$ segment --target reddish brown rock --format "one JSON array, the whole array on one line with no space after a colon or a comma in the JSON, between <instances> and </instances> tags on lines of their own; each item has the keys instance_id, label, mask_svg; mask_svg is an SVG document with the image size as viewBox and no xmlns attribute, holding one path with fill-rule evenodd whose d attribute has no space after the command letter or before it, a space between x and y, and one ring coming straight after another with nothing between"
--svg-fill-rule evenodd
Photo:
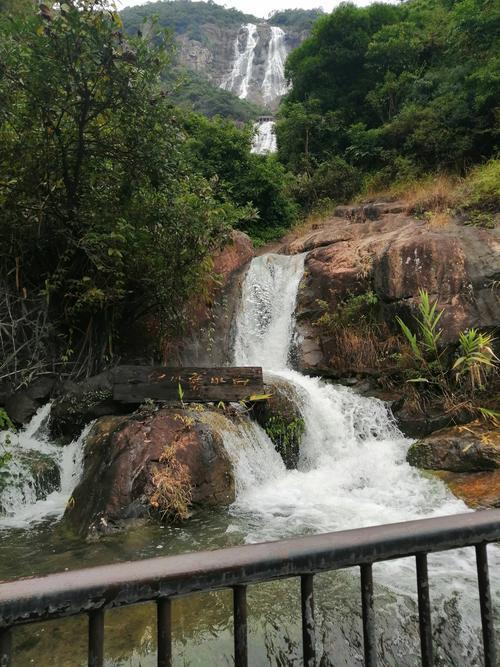
<instances>
[{"instance_id":1,"label":"reddish brown rock","mask_svg":"<svg viewBox=\"0 0 500 667\"><path fill-rule=\"evenodd\" d=\"M214 272L219 275L224 284L234 272L240 269L252 259L254 255L253 245L251 240L244 232L233 230L228 244L214 256Z\"/></svg>"},{"instance_id":2,"label":"reddish brown rock","mask_svg":"<svg viewBox=\"0 0 500 667\"><path fill-rule=\"evenodd\" d=\"M74 492L65 515L66 521L72 529L83 535L94 535L115 530L131 519L144 519L153 514L150 499L155 487L154 476L169 464L161 461L166 448L172 448L176 460L188 474L193 505L214 506L230 504L234 499L234 481L231 463L224 448L221 435L203 419L203 413L190 409L165 408L151 414L137 414L130 417L105 417L98 420L90 433L85 448L83 477Z\"/></svg>"},{"instance_id":3,"label":"reddish brown rock","mask_svg":"<svg viewBox=\"0 0 500 667\"><path fill-rule=\"evenodd\" d=\"M419 302L419 289L427 290L432 301L437 300L439 308L445 309L441 322L443 342L456 341L459 332L468 327L488 329L500 326L499 292L491 288L500 273L500 229L483 229L451 222L438 227L405 214L403 207L397 203L370 204L370 212L363 207L341 207L336 212L336 216L286 242L281 251L288 253L308 252L305 264L305 278L299 293L296 313L299 331L303 340L299 356L300 370L339 376L332 359L338 355L334 339L312 325L323 312L318 300L326 301L332 312L344 299L373 290L378 298L377 317L386 325L384 336L389 337L398 331L395 319L397 314L411 325Z\"/></svg>"},{"instance_id":4,"label":"reddish brown rock","mask_svg":"<svg viewBox=\"0 0 500 667\"><path fill-rule=\"evenodd\" d=\"M476 509L500 507L500 468L494 471L471 473L455 473L446 471L442 471L435 473L439 478L446 482L452 492L469 506Z\"/></svg>"}]
</instances>

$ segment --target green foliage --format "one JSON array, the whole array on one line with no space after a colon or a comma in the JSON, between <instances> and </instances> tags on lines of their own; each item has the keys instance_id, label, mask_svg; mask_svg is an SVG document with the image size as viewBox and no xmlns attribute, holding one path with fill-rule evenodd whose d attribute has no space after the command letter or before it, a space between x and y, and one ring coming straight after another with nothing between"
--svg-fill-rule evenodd
<instances>
[{"instance_id":1,"label":"green foliage","mask_svg":"<svg viewBox=\"0 0 500 667\"><path fill-rule=\"evenodd\" d=\"M315 21L320 17L324 15L324 11L320 8L310 9L301 9L290 9L273 12L269 18L268 22L272 25L281 27L288 32L301 33L310 31Z\"/></svg>"},{"instance_id":2,"label":"green foliage","mask_svg":"<svg viewBox=\"0 0 500 667\"><path fill-rule=\"evenodd\" d=\"M185 135L160 79L171 64L171 46L168 36L152 29L148 37L125 38L119 17L98 1L76 0L40 14L13 20L0 18L0 234L0 270L10 292L38 297L49 310L53 345L65 362L72 361L81 372L93 372L113 356L120 334L136 320L148 318L154 322L159 339L182 331L184 307L210 269L209 254L222 243L228 230L246 214L227 199L222 200L185 155Z\"/></svg>"},{"instance_id":3,"label":"green foliage","mask_svg":"<svg viewBox=\"0 0 500 667\"><path fill-rule=\"evenodd\" d=\"M500 6L493 0L433 0L414 0L393 5L373 4L365 8L344 3L315 23L310 36L287 59L286 72L294 85L282 105L277 130L280 159L298 175L311 174L334 157L341 158L364 174L368 182L377 179L382 187L401 177L400 165L410 178L436 169L464 173L467 167L496 155L499 149L500 49Z\"/></svg>"},{"instance_id":4,"label":"green foliage","mask_svg":"<svg viewBox=\"0 0 500 667\"><path fill-rule=\"evenodd\" d=\"M427 291L420 290L419 316L415 318L417 332L413 332L401 318L396 318L409 345L411 352L408 368L410 382L432 386L433 390L451 394L457 391L471 396L485 389L486 382L497 370L498 360L493 351L494 336L472 329L459 333L459 344L458 357L452 362L453 356L451 347L441 343L441 330L437 328L444 310L438 311L436 302L431 303Z\"/></svg>"},{"instance_id":5,"label":"green foliage","mask_svg":"<svg viewBox=\"0 0 500 667\"><path fill-rule=\"evenodd\" d=\"M321 316L314 324L320 327L330 333L335 333L342 329L353 326L359 331L366 330L376 325L376 307L378 303L378 296L371 290L357 295L352 295L342 301L332 310L328 302L322 300L318 300L318 304L324 313Z\"/></svg>"},{"instance_id":6,"label":"green foliage","mask_svg":"<svg viewBox=\"0 0 500 667\"><path fill-rule=\"evenodd\" d=\"M254 121L263 113L262 109L248 100L240 99L230 92L219 88L197 73L177 68L172 74L172 80L166 80L166 86L170 92L170 97L174 104L190 111L194 111L210 118L217 116L243 123Z\"/></svg>"},{"instance_id":7,"label":"green foliage","mask_svg":"<svg viewBox=\"0 0 500 667\"><path fill-rule=\"evenodd\" d=\"M0 437L0 469L6 465L12 458L12 454L8 451L7 447L9 443L9 439L8 435ZM14 426L5 409L0 408L0 432L5 431L14 431Z\"/></svg>"},{"instance_id":8,"label":"green foliage","mask_svg":"<svg viewBox=\"0 0 500 667\"><path fill-rule=\"evenodd\" d=\"M468 175L462 187L463 207L467 209L477 209L487 212L498 212L500 205L500 159L493 159L485 164L475 167Z\"/></svg>"},{"instance_id":9,"label":"green foliage","mask_svg":"<svg viewBox=\"0 0 500 667\"><path fill-rule=\"evenodd\" d=\"M498 359L494 353L492 345L494 340L493 335L483 333L473 328L461 333L459 337L460 345L460 356L454 363L453 368L456 372L456 379L458 383L463 381L467 383L471 391L484 388L488 374L492 372Z\"/></svg>"},{"instance_id":10,"label":"green foliage","mask_svg":"<svg viewBox=\"0 0 500 667\"><path fill-rule=\"evenodd\" d=\"M443 363L443 351L440 347L441 330L437 327L444 311L437 311L437 302L431 303L428 293L423 289L419 290L420 303L418 307L419 315L415 318L417 333L413 332L399 316L396 319L401 328L403 333L409 344L416 363L415 370L418 374L410 379L414 382L443 382L445 371Z\"/></svg>"},{"instance_id":11,"label":"green foliage","mask_svg":"<svg viewBox=\"0 0 500 667\"><path fill-rule=\"evenodd\" d=\"M233 8L227 8L213 2L206 2L185 0L175 1L150 2L142 6L126 8L120 14L127 31L132 34L141 29L145 17L157 17L160 26L171 30L177 35L184 35L189 39L201 42L205 46L210 47L210 33L205 29L209 25L214 25L223 28L238 30L243 23L258 22L257 18L239 11Z\"/></svg>"},{"instance_id":12,"label":"green foliage","mask_svg":"<svg viewBox=\"0 0 500 667\"><path fill-rule=\"evenodd\" d=\"M295 467L297 463L301 438L305 430L305 423L302 417L296 417L290 420L285 419L282 415L272 415L267 421L264 428L266 432L285 462L291 467Z\"/></svg>"},{"instance_id":13,"label":"green foliage","mask_svg":"<svg viewBox=\"0 0 500 667\"><path fill-rule=\"evenodd\" d=\"M193 165L197 165L204 177L217 184L219 196L236 202L247 214L240 219L239 227L250 235L258 245L282 235L296 219L297 211L296 206L288 194L290 177L274 155L265 156L250 153L252 130L250 126L243 129L237 128L232 122L219 118L211 120L192 114L186 119L186 130L189 135L187 150Z\"/></svg>"}]
</instances>

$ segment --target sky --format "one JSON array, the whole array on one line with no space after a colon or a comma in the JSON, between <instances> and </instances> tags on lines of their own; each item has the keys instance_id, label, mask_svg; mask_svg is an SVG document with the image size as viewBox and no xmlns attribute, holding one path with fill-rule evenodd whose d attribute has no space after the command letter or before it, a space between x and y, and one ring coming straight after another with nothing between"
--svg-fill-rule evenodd
<instances>
[{"instance_id":1,"label":"sky","mask_svg":"<svg viewBox=\"0 0 500 667\"><path fill-rule=\"evenodd\" d=\"M311 9L321 7L326 11L331 11L335 6L339 4L340 0L230 0L222 1L216 0L218 4L228 7L235 7L241 11L260 17L265 18L273 11L283 9L298 8ZM129 6L148 4L146 0L115 0L119 9ZM353 0L359 6L370 4L370 0Z\"/></svg>"}]
</instances>

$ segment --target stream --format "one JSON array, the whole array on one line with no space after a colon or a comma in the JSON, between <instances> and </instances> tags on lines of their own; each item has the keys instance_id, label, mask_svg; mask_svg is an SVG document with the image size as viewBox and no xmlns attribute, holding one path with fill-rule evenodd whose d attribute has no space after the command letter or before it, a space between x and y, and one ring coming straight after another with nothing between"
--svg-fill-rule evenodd
<instances>
[{"instance_id":1,"label":"stream","mask_svg":"<svg viewBox=\"0 0 500 667\"><path fill-rule=\"evenodd\" d=\"M24 430L12 439L13 451L40 452L56 462L60 479L56 490L42 492L14 457L8 472L19 481L0 493L0 580L135 559L185 552L463 512L468 510L440 481L407 465L405 457L410 442L398 429L387 406L377 399L362 397L350 389L293 371L295 304L304 269L304 257L267 254L252 260L243 284L239 312L234 327L234 365L262 365L268 378L278 378L292 385L305 422L298 467L288 471L265 432L256 423L244 418L221 433L235 472L236 500L228 509L199 511L182 526L150 525L88 543L65 534L58 521L82 471L81 450L88 426L78 439L64 448L49 440L46 425L51 406L43 407ZM465 549L429 556L429 566L436 665L464 667L482 665L480 620L474 549ZM414 559L402 559L374 565L375 603L380 664L391 666L421 665ZM291 580L249 586L249 659L251 665L301 665L300 582ZM355 666L364 664L358 569L315 576L318 649L321 665ZM232 665L232 605L230 591L197 595L174 601L174 665ZM86 661L86 619L76 618L17 629L14 634L14 666L79 666ZM106 613L106 666L155 666L155 608L151 603ZM489 548L493 600L500 600L500 557L497 545ZM495 621L500 632L498 604Z\"/></svg>"}]
</instances>

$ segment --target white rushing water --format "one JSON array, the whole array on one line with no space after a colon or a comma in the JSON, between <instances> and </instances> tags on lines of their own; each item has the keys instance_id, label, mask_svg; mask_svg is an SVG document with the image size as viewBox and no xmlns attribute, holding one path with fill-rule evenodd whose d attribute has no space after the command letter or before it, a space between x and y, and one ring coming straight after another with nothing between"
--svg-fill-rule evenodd
<instances>
[{"instance_id":1,"label":"white rushing water","mask_svg":"<svg viewBox=\"0 0 500 667\"><path fill-rule=\"evenodd\" d=\"M271 38L269 44L264 79L262 85L262 96L265 103L269 104L286 93L288 89L284 71L287 54L287 49L285 43L285 33L280 27L271 26Z\"/></svg>"},{"instance_id":2,"label":"white rushing water","mask_svg":"<svg viewBox=\"0 0 500 667\"><path fill-rule=\"evenodd\" d=\"M80 477L82 470L83 443L92 425L88 425L77 439L64 447L51 442L47 426L51 407L49 403L39 409L28 425L16 434L2 434L2 439L9 438L6 449L12 453L12 458L0 472L8 481L4 489L0 485L0 529L26 527L49 517L56 518L62 515L68 500ZM40 489L40 483L37 479L37 468L51 466L58 479Z\"/></svg>"},{"instance_id":3,"label":"white rushing water","mask_svg":"<svg viewBox=\"0 0 500 667\"><path fill-rule=\"evenodd\" d=\"M254 127L255 132L252 144L251 152L259 154L267 154L277 152L277 143L274 128L276 124L272 121L265 121L260 123L256 123Z\"/></svg>"},{"instance_id":4,"label":"white rushing water","mask_svg":"<svg viewBox=\"0 0 500 667\"><path fill-rule=\"evenodd\" d=\"M231 71L226 79L222 83L220 87L232 92L241 99L247 98L249 91L249 87L253 71L253 65L258 38L257 26L249 22L241 28L236 40L234 50L234 59ZM243 34L243 41L241 38Z\"/></svg>"},{"instance_id":5,"label":"white rushing water","mask_svg":"<svg viewBox=\"0 0 500 667\"><path fill-rule=\"evenodd\" d=\"M241 99L245 99L253 94L255 98L260 99L266 106L270 106L288 91L288 86L285 76L285 63L287 55L287 49L285 40L286 34L281 28L274 26L270 27L270 36L268 41L266 31L268 26L248 23L241 26L234 44L234 57L231 70L219 86L224 89L232 92ZM259 50L259 62L262 57L260 51L265 49L265 61L263 71L261 63L256 63L255 52Z\"/></svg>"},{"instance_id":6,"label":"white rushing water","mask_svg":"<svg viewBox=\"0 0 500 667\"><path fill-rule=\"evenodd\" d=\"M399 431L387 406L381 400L360 396L351 389L300 374L288 367L294 327L293 315L304 264L304 257L267 254L253 260L244 281L241 304L236 324L234 359L235 365L262 365L268 380L274 377L293 385L305 423L298 468L290 471L278 462L272 444L260 427L248 425L245 437L233 432L225 434L225 444L235 466L237 497L232 509L235 523L231 530L241 531L241 521L245 520L246 540L250 542L273 540L298 534L318 533L465 512L468 507L454 496L440 480L425 476L406 462L406 453L410 442ZM450 618L445 610L451 599L458 610L454 616L463 643L457 649L462 656L469 650L476 655L479 649L477 589L474 554L468 549L430 556L430 567L435 608L440 606L442 617ZM415 598L415 572L413 559L404 559L376 565L376 579L393 591ZM477 664L471 657L459 664ZM253 441L250 447L248 429L253 430ZM500 587L497 576L493 583L495 591ZM492 561L497 563L497 552L491 554Z\"/></svg>"}]
</instances>

